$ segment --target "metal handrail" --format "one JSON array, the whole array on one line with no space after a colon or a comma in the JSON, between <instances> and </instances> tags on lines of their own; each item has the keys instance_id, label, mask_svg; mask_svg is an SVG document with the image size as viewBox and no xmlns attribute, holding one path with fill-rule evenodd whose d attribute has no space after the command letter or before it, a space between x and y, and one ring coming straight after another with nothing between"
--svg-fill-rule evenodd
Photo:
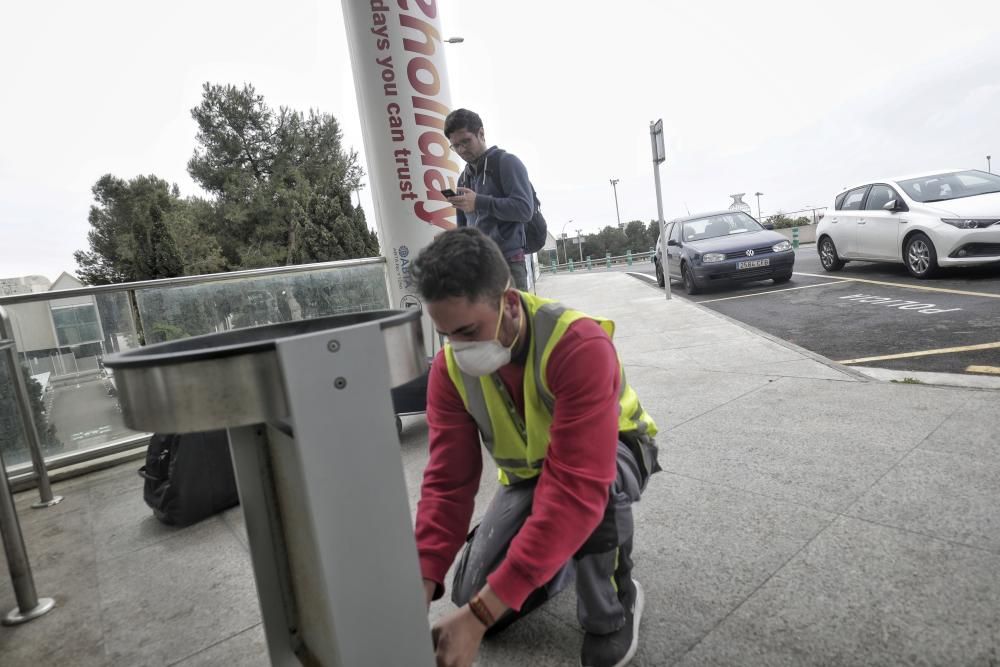
<instances>
[{"instance_id":1,"label":"metal handrail","mask_svg":"<svg viewBox=\"0 0 1000 667\"><path fill-rule=\"evenodd\" d=\"M14 625L34 619L50 611L54 606L54 600L50 598L38 598L29 561L12 494L4 470L2 452L0 452L0 531L12 584L17 602L17 607L4 616L1 622L5 625Z\"/></svg>"},{"instance_id":2,"label":"metal handrail","mask_svg":"<svg viewBox=\"0 0 1000 667\"><path fill-rule=\"evenodd\" d=\"M31 506L37 508L49 507L62 501L62 497L53 495L40 445L40 440L34 421L34 416L31 407L30 398L17 356L13 333L6 310L0 305L0 349L5 359L22 428L22 435L29 451L38 485L40 500ZM0 468L0 472L6 477L4 468Z\"/></svg>"},{"instance_id":3,"label":"metal handrail","mask_svg":"<svg viewBox=\"0 0 1000 667\"><path fill-rule=\"evenodd\" d=\"M385 257L366 258L245 270L229 272L120 283L6 296L0 297L0 306L5 305L43 301L125 291L220 282L244 278L302 273L333 268L345 268L386 263Z\"/></svg>"}]
</instances>

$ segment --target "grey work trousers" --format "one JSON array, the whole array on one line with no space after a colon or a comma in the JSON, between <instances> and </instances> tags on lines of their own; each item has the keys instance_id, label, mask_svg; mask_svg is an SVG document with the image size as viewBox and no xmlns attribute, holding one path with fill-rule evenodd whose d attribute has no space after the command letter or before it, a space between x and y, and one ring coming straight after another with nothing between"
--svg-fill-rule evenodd
<instances>
[{"instance_id":1,"label":"grey work trousers","mask_svg":"<svg viewBox=\"0 0 1000 667\"><path fill-rule=\"evenodd\" d=\"M633 451L619 441L617 453L617 476L610 488L608 504L602 521L581 548L550 582L530 595L519 612L509 612L492 629L497 632L539 606L567 586L576 570L577 610L578 620L585 631L595 634L606 634L620 629L625 624L625 614L618 594L619 586L631 586L633 519L630 505L639 500L644 481ZM494 497L481 523L471 534L455 571L452 590L452 601L459 606L464 605L485 586L487 577L501 564L513 539L531 513L535 484L526 482L500 488Z\"/></svg>"}]
</instances>

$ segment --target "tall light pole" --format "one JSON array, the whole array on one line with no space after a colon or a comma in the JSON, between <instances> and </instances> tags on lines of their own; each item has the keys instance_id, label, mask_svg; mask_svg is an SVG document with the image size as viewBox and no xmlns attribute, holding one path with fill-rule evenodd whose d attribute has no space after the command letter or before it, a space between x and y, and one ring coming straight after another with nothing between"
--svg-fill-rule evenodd
<instances>
[{"instance_id":1,"label":"tall light pole","mask_svg":"<svg viewBox=\"0 0 1000 667\"><path fill-rule=\"evenodd\" d=\"M581 229L577 229L577 235L579 250L579 254L580 262L583 263L582 240L581 235L582 231Z\"/></svg>"},{"instance_id":2,"label":"tall light pole","mask_svg":"<svg viewBox=\"0 0 1000 667\"><path fill-rule=\"evenodd\" d=\"M563 242L563 247L564 263L568 263L567 240L565 230L566 226L572 223L574 219L569 219L563 226L560 234L562 238Z\"/></svg>"},{"instance_id":3,"label":"tall light pole","mask_svg":"<svg viewBox=\"0 0 1000 667\"><path fill-rule=\"evenodd\" d=\"M991 157L990 155L986 155L988 173L992 173L991 170Z\"/></svg>"},{"instance_id":4,"label":"tall light pole","mask_svg":"<svg viewBox=\"0 0 1000 667\"><path fill-rule=\"evenodd\" d=\"M618 223L618 227L621 228L622 226L620 218L619 206L618 203L616 186L620 181L620 179L610 179L610 183L613 187L616 210L616 214Z\"/></svg>"},{"instance_id":5,"label":"tall light pole","mask_svg":"<svg viewBox=\"0 0 1000 667\"><path fill-rule=\"evenodd\" d=\"M760 198L764 193L757 191L759 192L755 192L755 195L757 199L758 209L758 222L761 222L761 213Z\"/></svg>"}]
</instances>

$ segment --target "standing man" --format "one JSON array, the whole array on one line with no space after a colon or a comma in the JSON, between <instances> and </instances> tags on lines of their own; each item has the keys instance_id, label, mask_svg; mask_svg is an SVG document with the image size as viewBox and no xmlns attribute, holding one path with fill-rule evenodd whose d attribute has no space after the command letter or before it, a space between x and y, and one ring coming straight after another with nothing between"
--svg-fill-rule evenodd
<instances>
[{"instance_id":1,"label":"standing man","mask_svg":"<svg viewBox=\"0 0 1000 667\"><path fill-rule=\"evenodd\" d=\"M444 132L454 150L467 163L458 180L457 196L447 199L458 209L457 222L459 227L476 227L492 239L499 247L508 264L516 289L528 290L525 256L525 238L524 225L531 219L535 209L535 196L525 166L516 156L494 146L487 147L482 120L479 115L466 109L457 109L446 116Z\"/></svg>"},{"instance_id":2,"label":"standing man","mask_svg":"<svg viewBox=\"0 0 1000 667\"><path fill-rule=\"evenodd\" d=\"M611 338L615 324L511 287L508 263L493 241L473 227L442 232L417 257L412 271L434 325L449 341L434 360L430 374L427 404L430 456L422 484L415 531L427 602L443 596L445 574L465 542L452 585L452 599L459 608L439 621L433 631L439 666L469 667L487 631L496 633L561 591L576 570L577 614L585 633L580 655L583 667L622 667L635 655L644 600L642 589L632 576L633 525L631 504L637 501L650 475L658 470L654 423L627 382ZM479 526L466 538L483 467L480 439L498 467L500 487Z\"/></svg>"}]
</instances>

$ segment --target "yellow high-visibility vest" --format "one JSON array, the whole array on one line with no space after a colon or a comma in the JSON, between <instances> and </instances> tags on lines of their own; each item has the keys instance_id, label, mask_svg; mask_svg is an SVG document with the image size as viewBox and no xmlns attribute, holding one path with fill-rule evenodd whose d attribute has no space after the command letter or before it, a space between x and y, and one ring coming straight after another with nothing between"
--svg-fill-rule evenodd
<instances>
[{"instance_id":1,"label":"yellow high-visibility vest","mask_svg":"<svg viewBox=\"0 0 1000 667\"><path fill-rule=\"evenodd\" d=\"M547 383L547 370L552 351L572 323L581 318L593 319L613 338L615 326L611 320L591 316L566 308L555 301L520 292L530 326L531 334L523 379L524 419L520 416L497 375L493 374L480 378L463 373L457 363L450 344L445 344L445 356L449 375L460 395L466 408L477 424L484 444L498 467L500 484L508 485L539 476L549 445L553 411L556 401ZM651 437L656 434L657 428L652 418L641 406L636 392L628 385L620 359L621 391L619 401L619 432Z\"/></svg>"}]
</instances>

